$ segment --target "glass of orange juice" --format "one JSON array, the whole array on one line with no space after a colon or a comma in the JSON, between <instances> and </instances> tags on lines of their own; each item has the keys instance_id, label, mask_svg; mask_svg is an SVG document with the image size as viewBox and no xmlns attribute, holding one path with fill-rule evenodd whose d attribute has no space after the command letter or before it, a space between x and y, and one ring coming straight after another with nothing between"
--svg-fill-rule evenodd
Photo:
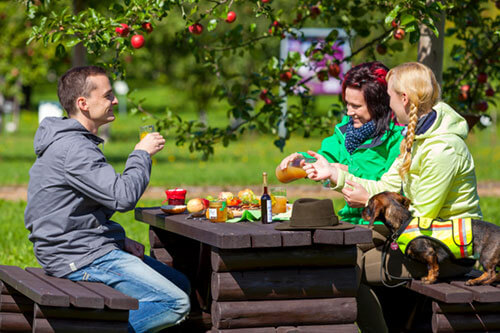
<instances>
[{"instance_id":1,"label":"glass of orange juice","mask_svg":"<svg viewBox=\"0 0 500 333\"><path fill-rule=\"evenodd\" d=\"M286 197L286 189L283 187L271 187L271 194L275 199L275 203L272 207L272 213L274 214L285 213L286 211L287 198Z\"/></svg>"},{"instance_id":2,"label":"glass of orange juice","mask_svg":"<svg viewBox=\"0 0 500 333\"><path fill-rule=\"evenodd\" d=\"M283 183L288 183L295 180L306 177L307 175L304 169L300 166L302 159L307 163L312 163L317 160L314 158L306 158L303 156L295 159L289 162L287 166L284 170L281 170L280 166L278 165L275 171L275 174L278 180Z\"/></svg>"},{"instance_id":3,"label":"glass of orange juice","mask_svg":"<svg viewBox=\"0 0 500 333\"><path fill-rule=\"evenodd\" d=\"M155 132L154 131L154 125L148 125L144 126L139 127L140 139L141 140L149 133Z\"/></svg>"}]
</instances>

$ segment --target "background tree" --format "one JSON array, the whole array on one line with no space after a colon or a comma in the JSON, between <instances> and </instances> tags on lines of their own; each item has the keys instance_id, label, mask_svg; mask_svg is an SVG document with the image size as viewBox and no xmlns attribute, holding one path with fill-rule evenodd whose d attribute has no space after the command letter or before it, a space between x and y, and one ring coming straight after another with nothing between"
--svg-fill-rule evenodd
<instances>
[{"instance_id":1,"label":"background tree","mask_svg":"<svg viewBox=\"0 0 500 333\"><path fill-rule=\"evenodd\" d=\"M313 98L305 85L310 78L299 77L295 70L304 63L297 53L291 53L282 61L278 58L277 51L280 40L287 34L300 38L297 29L304 27L343 27L352 38L346 41L353 51L351 56L342 60L358 62L390 57L404 58L410 44L416 44L426 29L438 36L438 24L444 15L448 21L445 31L447 40L453 42L451 61L443 75L443 99L463 113L486 113L498 87L492 85L498 78L497 55L499 23L494 3L485 0L451 1L446 2L417 0L379 1L358 0L354 1L320 1L300 0L294 1L264 0L242 1L235 0L189 1L172 0L168 1L128 0L107 2L107 7L89 5L77 15L72 14L69 1L32 0L25 3L32 27L31 41L41 41L46 45L55 45L57 56L62 57L79 42L87 48L89 63L100 63L110 69L116 79L128 74L166 80L171 85L190 94L202 111L218 99L226 106L228 119L239 119L221 127L209 126L203 121L186 120L170 111L153 114L159 127L175 137L178 144L188 143L190 149L202 151L206 157L212 154L214 144L221 142L226 145L247 130L257 129L260 133L271 133L276 136L275 145L281 148L292 133L300 132L307 137L312 131L329 132L342 109L341 103L334 103L328 111L319 115L314 112ZM338 40L334 29L322 45L314 45L305 53L311 60L320 61L328 54L332 54L332 47ZM336 74L327 67L337 65L330 61L325 68L317 68L314 76L321 80ZM286 137L278 137L277 126L279 122L284 123L288 133ZM283 119L281 105L287 100L288 114ZM137 109L148 113L139 103Z\"/></svg>"}]
</instances>

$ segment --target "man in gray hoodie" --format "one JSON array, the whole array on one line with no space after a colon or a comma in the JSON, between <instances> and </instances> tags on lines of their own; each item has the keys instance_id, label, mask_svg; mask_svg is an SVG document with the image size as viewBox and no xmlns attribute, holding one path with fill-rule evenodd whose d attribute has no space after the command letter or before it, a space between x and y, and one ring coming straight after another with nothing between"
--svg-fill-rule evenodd
<instances>
[{"instance_id":1,"label":"man in gray hoodie","mask_svg":"<svg viewBox=\"0 0 500 333\"><path fill-rule=\"evenodd\" d=\"M104 141L96 135L99 127L114 120L113 107L118 104L105 70L96 66L75 67L64 74L58 82L58 94L61 104L68 114L68 118L44 118L35 134L34 145L37 158L31 169L28 191L28 202L25 213L25 224L30 233L29 239L33 242L36 258L47 274L70 279L101 282L139 300L139 309L129 312L129 330L133 332L153 332L180 322L189 312L189 281L179 272L145 255L143 245L126 237L124 229L117 223L110 220L115 211L124 212L133 209L148 185L151 168L151 156L163 149L166 140L158 133L150 133L138 143L128 157L123 174L116 173L98 147Z\"/></svg>"}]
</instances>

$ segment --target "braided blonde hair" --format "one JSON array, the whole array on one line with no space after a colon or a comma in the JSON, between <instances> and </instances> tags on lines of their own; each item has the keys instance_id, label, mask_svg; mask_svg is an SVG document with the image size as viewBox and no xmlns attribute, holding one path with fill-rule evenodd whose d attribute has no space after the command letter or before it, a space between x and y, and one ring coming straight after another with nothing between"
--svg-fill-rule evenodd
<instances>
[{"instance_id":1,"label":"braided blonde hair","mask_svg":"<svg viewBox=\"0 0 500 333\"><path fill-rule=\"evenodd\" d=\"M409 120L406 137L401 143L400 147L400 151L403 156L403 161L398 172L403 181L411 166L411 152L415 136L415 131L418 120L422 115L429 113L434 105L438 102L440 95L440 88L434 74L430 68L418 62L411 62L402 64L390 70L387 75L386 79L390 84L393 90L400 95L404 93L408 97L409 103Z\"/></svg>"}]
</instances>

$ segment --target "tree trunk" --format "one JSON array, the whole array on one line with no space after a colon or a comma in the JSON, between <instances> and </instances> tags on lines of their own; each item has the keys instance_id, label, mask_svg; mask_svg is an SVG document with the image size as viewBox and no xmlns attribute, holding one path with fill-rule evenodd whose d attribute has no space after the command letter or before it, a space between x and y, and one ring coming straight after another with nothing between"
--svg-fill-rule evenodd
<instances>
[{"instance_id":1,"label":"tree trunk","mask_svg":"<svg viewBox=\"0 0 500 333\"><path fill-rule=\"evenodd\" d=\"M87 61L86 56L86 49L83 45L82 43L78 43L73 49L72 65L73 67L77 67L86 65ZM75 15L77 14L81 11L85 9L85 1L83 0L73 0L73 11Z\"/></svg>"},{"instance_id":2,"label":"tree trunk","mask_svg":"<svg viewBox=\"0 0 500 333\"><path fill-rule=\"evenodd\" d=\"M442 79L444 48L444 29L446 16L444 11L442 11L439 20L435 22L439 33L439 37L436 37L432 31L427 26L423 25L420 26L420 37L418 47L418 51L417 60L431 68L434 73L439 84L441 85ZM437 0L427 0L427 5L434 2Z\"/></svg>"}]
</instances>

